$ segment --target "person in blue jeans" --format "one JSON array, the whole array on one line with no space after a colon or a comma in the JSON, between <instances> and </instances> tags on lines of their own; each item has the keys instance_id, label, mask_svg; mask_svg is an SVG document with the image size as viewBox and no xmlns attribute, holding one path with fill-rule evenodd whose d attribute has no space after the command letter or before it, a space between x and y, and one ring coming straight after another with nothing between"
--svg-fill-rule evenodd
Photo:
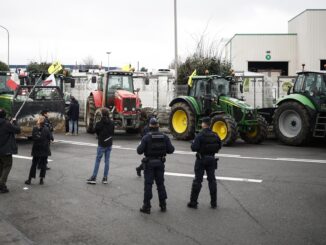
<instances>
[{"instance_id":1,"label":"person in blue jeans","mask_svg":"<svg viewBox=\"0 0 326 245\"><path fill-rule=\"evenodd\" d=\"M112 139L114 132L114 125L112 121L110 120L109 115L109 110L105 108L101 109L102 117L100 121L96 123L95 127L95 131L98 137L98 141L97 154L94 167L93 173L92 175L87 181L88 184L96 184L96 180L101 160L104 154L104 160L105 164L104 171L104 175L102 181L103 184L107 184L108 182L109 167L111 148L112 150L113 139Z\"/></svg>"}]
</instances>

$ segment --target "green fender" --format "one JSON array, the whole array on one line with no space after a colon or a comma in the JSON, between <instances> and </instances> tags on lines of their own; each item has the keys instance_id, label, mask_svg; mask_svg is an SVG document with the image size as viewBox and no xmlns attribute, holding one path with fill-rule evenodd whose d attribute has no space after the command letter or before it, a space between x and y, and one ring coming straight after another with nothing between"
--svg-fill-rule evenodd
<instances>
[{"instance_id":1,"label":"green fender","mask_svg":"<svg viewBox=\"0 0 326 245\"><path fill-rule=\"evenodd\" d=\"M303 95L299 94L291 94L282 98L277 101L276 105L280 105L282 103L286 101L292 100L296 101L313 110L316 110L316 108L315 106L310 99Z\"/></svg>"},{"instance_id":2,"label":"green fender","mask_svg":"<svg viewBox=\"0 0 326 245\"><path fill-rule=\"evenodd\" d=\"M196 99L190 96L181 96L172 100L169 105L171 107L175 104L181 102L185 103L191 107L194 112L196 117L201 114L201 106L199 104L196 100Z\"/></svg>"}]
</instances>

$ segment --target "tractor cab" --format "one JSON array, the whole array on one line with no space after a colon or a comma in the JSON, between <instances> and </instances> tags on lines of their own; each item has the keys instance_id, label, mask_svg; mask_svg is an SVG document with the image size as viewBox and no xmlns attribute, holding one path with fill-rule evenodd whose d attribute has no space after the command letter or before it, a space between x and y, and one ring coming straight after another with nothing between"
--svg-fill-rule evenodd
<instances>
[{"instance_id":1,"label":"tractor cab","mask_svg":"<svg viewBox=\"0 0 326 245\"><path fill-rule=\"evenodd\" d=\"M326 111L326 72L322 72L302 71L304 72L299 72L293 88L293 93L296 94L301 94L305 96L311 100L317 109L322 111Z\"/></svg>"},{"instance_id":2,"label":"tractor cab","mask_svg":"<svg viewBox=\"0 0 326 245\"><path fill-rule=\"evenodd\" d=\"M103 85L102 90L104 93L104 102L103 106L107 107L112 110L115 105L115 100L124 97L128 96L126 97L134 98L135 102L134 110L135 108L136 110L136 97L134 94L133 78L133 74L130 72L123 72L118 71L114 72L108 72L104 77L105 81L104 82L104 87Z\"/></svg>"},{"instance_id":3,"label":"tractor cab","mask_svg":"<svg viewBox=\"0 0 326 245\"><path fill-rule=\"evenodd\" d=\"M201 103L203 110L203 114L207 116L211 114L212 110L216 110L217 100L222 96L230 96L230 82L226 79L222 77L218 76L197 76L193 78L193 86L189 86L188 95L193 97L197 99Z\"/></svg>"}]
</instances>

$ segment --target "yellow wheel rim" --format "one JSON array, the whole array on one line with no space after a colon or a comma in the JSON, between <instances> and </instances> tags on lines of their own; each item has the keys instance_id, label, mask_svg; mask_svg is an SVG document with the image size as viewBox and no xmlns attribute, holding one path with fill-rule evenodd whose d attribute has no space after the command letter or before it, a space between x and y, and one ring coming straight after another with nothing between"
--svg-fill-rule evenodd
<instances>
[{"instance_id":1,"label":"yellow wheel rim","mask_svg":"<svg viewBox=\"0 0 326 245\"><path fill-rule=\"evenodd\" d=\"M188 120L186 112L182 110L178 110L174 112L172 119L172 124L174 131L180 134L184 133L186 131L188 124Z\"/></svg>"},{"instance_id":2,"label":"yellow wheel rim","mask_svg":"<svg viewBox=\"0 0 326 245\"><path fill-rule=\"evenodd\" d=\"M247 136L251 138L253 138L257 136L258 132L258 130L256 126L255 128L248 132L247 131Z\"/></svg>"},{"instance_id":3,"label":"yellow wheel rim","mask_svg":"<svg viewBox=\"0 0 326 245\"><path fill-rule=\"evenodd\" d=\"M226 123L222 121L217 121L213 124L212 131L215 132L219 136L221 140L223 140L227 137L228 131L228 129Z\"/></svg>"}]
</instances>

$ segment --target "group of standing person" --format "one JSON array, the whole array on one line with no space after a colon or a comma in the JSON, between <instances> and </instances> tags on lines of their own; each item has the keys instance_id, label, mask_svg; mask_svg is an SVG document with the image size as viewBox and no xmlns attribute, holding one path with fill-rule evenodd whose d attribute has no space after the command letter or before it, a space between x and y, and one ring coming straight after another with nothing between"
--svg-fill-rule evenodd
<instances>
[{"instance_id":1,"label":"group of standing person","mask_svg":"<svg viewBox=\"0 0 326 245\"><path fill-rule=\"evenodd\" d=\"M157 188L160 210L164 213L167 209L167 194L164 182L165 163L167 154L173 154L175 148L172 144L168 136L159 131L159 125L158 120L154 117L150 117L147 124L144 129L141 142L137 148L137 153L144 156L140 164L136 169L137 175L141 177L141 171L144 170L144 193L143 204L139 211L149 215L151 211L151 200L153 196L152 189L155 180ZM222 143L218 135L213 132L210 128L211 122L211 118L207 117L202 119L202 131L195 138L191 145L191 150L196 152L196 160L194 169L195 175L191 189L190 200L187 206L196 210L198 206L198 197L201 190L203 178L206 171L211 200L210 204L213 209L217 208L217 186L215 172L217 168L218 160L215 155L221 149ZM101 120L96 123L95 129L98 139L98 144L97 153L92 176L87 181L88 184L96 184L99 167L101 159L104 154L104 173L102 183L107 185L108 181L110 154L112 149L114 129L114 125L109 116L109 110L104 108L101 112L102 116Z\"/></svg>"},{"instance_id":2,"label":"group of standing person","mask_svg":"<svg viewBox=\"0 0 326 245\"><path fill-rule=\"evenodd\" d=\"M159 131L159 124L156 118L152 116L149 120L141 141L137 149L137 153L141 155L144 154L141 165L136 169L138 176L141 176L140 172L144 169L144 193L143 204L139 211L150 215L151 209L151 200L153 196L152 187L155 181L157 188L159 200L159 205L162 212L166 211L166 205L167 194L164 182L165 163L167 154L173 154L175 148L172 144L168 136ZM202 119L202 130L195 138L191 145L191 150L196 152L196 159L194 168L195 176L191 189L190 200L187 207L197 209L198 205L198 198L202 185L203 177L206 171L211 200L210 205L214 210L217 206L217 186L215 174L217 167L218 160L215 156L219 151L222 145L220 138L210 129L211 119L208 117ZM37 125L33 128L32 135L33 142L32 151L33 158L28 178L24 183L30 186L32 178L36 178L36 169L38 166L40 170L40 180L39 184L44 184L44 179L46 174L48 158L51 155L50 144L54 139L52 134L53 128L51 123L48 118L47 111L43 111L37 121ZM12 155L17 153L17 148L15 140L15 134L20 134L20 129L15 119L9 122L6 118L6 114L4 110L0 108L0 193L4 193L9 192L6 183L12 164ZM104 154L104 172L102 183L107 185L109 172L110 156L113 144L114 124L111 120L108 109L103 108L101 112L102 116L101 120L95 124L95 130L98 140L98 144L96 157L93 172L91 176L87 181L88 184L96 184L97 177L101 160ZM77 107L74 101L71 105L73 111ZM71 116L72 126L76 128Z\"/></svg>"}]
</instances>

